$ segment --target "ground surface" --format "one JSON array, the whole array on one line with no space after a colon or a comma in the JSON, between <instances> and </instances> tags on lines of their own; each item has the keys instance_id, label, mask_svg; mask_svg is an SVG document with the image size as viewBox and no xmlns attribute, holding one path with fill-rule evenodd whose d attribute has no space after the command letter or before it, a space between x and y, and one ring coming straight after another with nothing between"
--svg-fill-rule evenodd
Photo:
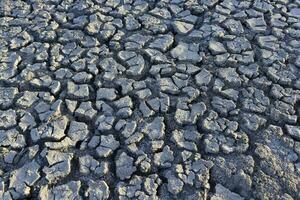
<instances>
[{"instance_id":1,"label":"ground surface","mask_svg":"<svg viewBox=\"0 0 300 200\"><path fill-rule=\"evenodd\" d=\"M7 200L14 199L68 200L136 199L231 200L252 199L293 200L300 199L300 5L300 1L276 0L241 1L237 0L165 0L161 1L141 0L33 0L22 1L5 0L0 2L0 198Z\"/></svg>"}]
</instances>

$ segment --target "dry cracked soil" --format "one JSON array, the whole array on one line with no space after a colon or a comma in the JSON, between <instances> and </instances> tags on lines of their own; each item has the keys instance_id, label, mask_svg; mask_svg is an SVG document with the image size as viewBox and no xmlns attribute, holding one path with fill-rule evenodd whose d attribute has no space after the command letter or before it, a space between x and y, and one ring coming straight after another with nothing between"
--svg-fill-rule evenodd
<instances>
[{"instance_id":1,"label":"dry cracked soil","mask_svg":"<svg viewBox=\"0 0 300 200\"><path fill-rule=\"evenodd\" d=\"M7 200L172 200L300 200L300 0L47 0L1 0L0 5L0 200Z\"/></svg>"}]
</instances>

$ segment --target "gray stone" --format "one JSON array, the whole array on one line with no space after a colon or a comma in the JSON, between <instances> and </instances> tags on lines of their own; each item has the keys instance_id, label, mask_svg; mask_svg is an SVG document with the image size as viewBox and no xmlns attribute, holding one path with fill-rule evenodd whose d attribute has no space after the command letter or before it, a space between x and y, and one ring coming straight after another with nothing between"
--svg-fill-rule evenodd
<instances>
[{"instance_id":1,"label":"gray stone","mask_svg":"<svg viewBox=\"0 0 300 200\"><path fill-rule=\"evenodd\" d=\"M208 47L210 51L211 51L213 55L224 54L222 53L227 53L227 51L222 43L215 41L214 42L213 40L209 42L209 46Z\"/></svg>"},{"instance_id":2,"label":"gray stone","mask_svg":"<svg viewBox=\"0 0 300 200\"><path fill-rule=\"evenodd\" d=\"M275 51L279 49L279 44L277 43L278 39L275 37L271 35L269 36L259 36L257 37L257 41L260 47L263 48L267 49L268 50Z\"/></svg>"},{"instance_id":3,"label":"gray stone","mask_svg":"<svg viewBox=\"0 0 300 200\"><path fill-rule=\"evenodd\" d=\"M164 137L165 131L164 133L165 129L164 118L162 117L156 117L152 122L148 123L146 123L143 127L141 131L147 135L151 140L162 139Z\"/></svg>"},{"instance_id":4,"label":"gray stone","mask_svg":"<svg viewBox=\"0 0 300 200\"><path fill-rule=\"evenodd\" d=\"M117 91L115 89L111 88L99 88L97 91L97 100L106 100L111 101L115 99L116 99L117 95L116 93Z\"/></svg>"},{"instance_id":5,"label":"gray stone","mask_svg":"<svg viewBox=\"0 0 300 200\"><path fill-rule=\"evenodd\" d=\"M181 34L186 34L192 30L194 26L193 24L188 23L180 21L176 21L172 23L174 29L176 33Z\"/></svg>"},{"instance_id":6,"label":"gray stone","mask_svg":"<svg viewBox=\"0 0 300 200\"><path fill-rule=\"evenodd\" d=\"M1 109L0 114L0 128L4 128L5 129L15 126L17 123L16 119L17 117L15 110L9 109L10 110L2 111Z\"/></svg>"},{"instance_id":7,"label":"gray stone","mask_svg":"<svg viewBox=\"0 0 300 200\"><path fill-rule=\"evenodd\" d=\"M39 172L40 166L36 161L32 161L29 163L27 163L20 168L17 169L12 172L11 175L9 182L9 188L13 189L12 190L11 193L15 200L16 199L21 199L26 197L30 195L31 188L32 188L37 180L41 177Z\"/></svg>"},{"instance_id":8,"label":"gray stone","mask_svg":"<svg viewBox=\"0 0 300 200\"><path fill-rule=\"evenodd\" d=\"M294 139L300 140L300 126L296 126L288 125L286 123L285 128L286 128L289 135L291 135L291 137L296 138Z\"/></svg>"},{"instance_id":9,"label":"gray stone","mask_svg":"<svg viewBox=\"0 0 300 200\"><path fill-rule=\"evenodd\" d=\"M240 35L240 34L244 33L244 30L242 25L241 22L233 19L229 19L224 22L224 26L228 29L230 34Z\"/></svg>"},{"instance_id":10,"label":"gray stone","mask_svg":"<svg viewBox=\"0 0 300 200\"><path fill-rule=\"evenodd\" d=\"M4 130L0 130L0 146L3 147L21 148L24 148L26 145L26 143L24 135L20 134L18 130L17 132L17 129L11 129L6 131Z\"/></svg>"},{"instance_id":11,"label":"gray stone","mask_svg":"<svg viewBox=\"0 0 300 200\"><path fill-rule=\"evenodd\" d=\"M111 135L104 136L106 135L101 135L101 141L100 146L96 149L98 156L103 157L109 157L113 152L114 151L118 148L120 144L119 141L116 140L113 135L109 134Z\"/></svg>"},{"instance_id":12,"label":"gray stone","mask_svg":"<svg viewBox=\"0 0 300 200\"><path fill-rule=\"evenodd\" d=\"M87 137L89 133L88 127L87 124L83 123L84 122L71 121L70 126L68 131L68 135L71 139L73 141L76 143L76 142L85 140Z\"/></svg>"},{"instance_id":13,"label":"gray stone","mask_svg":"<svg viewBox=\"0 0 300 200\"><path fill-rule=\"evenodd\" d=\"M75 99L79 99L83 100L88 99L89 95L89 86L86 84L82 84L78 85L70 81L67 84L67 94L70 98Z\"/></svg>"},{"instance_id":14,"label":"gray stone","mask_svg":"<svg viewBox=\"0 0 300 200\"><path fill-rule=\"evenodd\" d=\"M171 150L169 146L165 146L163 149L163 151L158 153L154 154L154 161L155 165L162 167L171 167L172 163L174 159L174 155L172 150Z\"/></svg>"},{"instance_id":15,"label":"gray stone","mask_svg":"<svg viewBox=\"0 0 300 200\"><path fill-rule=\"evenodd\" d=\"M240 78L238 73L237 73L235 68L227 67L229 68L222 68L218 69L218 76L220 77L230 84L232 84L234 86L240 86L242 82L241 78Z\"/></svg>"},{"instance_id":16,"label":"gray stone","mask_svg":"<svg viewBox=\"0 0 300 200\"><path fill-rule=\"evenodd\" d=\"M105 200L109 198L110 194L110 192L109 187L105 181L96 181L90 180L88 183L88 188L85 192L85 197L86 197L90 200Z\"/></svg>"},{"instance_id":17,"label":"gray stone","mask_svg":"<svg viewBox=\"0 0 300 200\"><path fill-rule=\"evenodd\" d=\"M215 194L211 197L211 200L222 200L220 199L225 200L243 200L244 198L237 194L232 192L220 184L217 184L216 186L216 190Z\"/></svg>"},{"instance_id":18,"label":"gray stone","mask_svg":"<svg viewBox=\"0 0 300 200\"><path fill-rule=\"evenodd\" d=\"M167 187L169 192L175 195L181 192L183 188L184 184L180 179L175 177L176 176L172 176L168 179L168 183Z\"/></svg>"},{"instance_id":19,"label":"gray stone","mask_svg":"<svg viewBox=\"0 0 300 200\"><path fill-rule=\"evenodd\" d=\"M82 198L79 194L79 191L81 186L81 182L79 181L71 181L65 184L56 186L50 189L46 186L41 187L39 194L39 198L42 200L57 199L65 200L70 199L78 200L82 200Z\"/></svg>"},{"instance_id":20,"label":"gray stone","mask_svg":"<svg viewBox=\"0 0 300 200\"><path fill-rule=\"evenodd\" d=\"M129 15L125 17L125 24L126 30L131 31L133 31L139 29L141 26L139 22L131 15Z\"/></svg>"},{"instance_id":21,"label":"gray stone","mask_svg":"<svg viewBox=\"0 0 300 200\"><path fill-rule=\"evenodd\" d=\"M180 61L200 62L202 61L202 55L200 55L198 51L199 51L199 45L197 44L189 44L181 42L175 47L175 48L170 51L172 57L179 60Z\"/></svg>"},{"instance_id":22,"label":"gray stone","mask_svg":"<svg viewBox=\"0 0 300 200\"><path fill-rule=\"evenodd\" d=\"M213 99L211 103L213 108L218 112L221 114L226 115L231 111L235 109L236 108L236 104L231 100L224 99L217 96L216 96L214 97L213 98Z\"/></svg>"},{"instance_id":23,"label":"gray stone","mask_svg":"<svg viewBox=\"0 0 300 200\"><path fill-rule=\"evenodd\" d=\"M20 106L24 108L28 108L29 107L36 102L39 98L37 97L38 93L36 92L25 91L21 97L16 101L16 105Z\"/></svg>"},{"instance_id":24,"label":"gray stone","mask_svg":"<svg viewBox=\"0 0 300 200\"><path fill-rule=\"evenodd\" d=\"M182 125L185 124L195 124L198 117L203 115L206 110L206 107L204 103L202 102L198 103L188 105L188 109L190 110L180 108L176 109L175 115L174 117L176 122Z\"/></svg>"},{"instance_id":25,"label":"gray stone","mask_svg":"<svg viewBox=\"0 0 300 200\"><path fill-rule=\"evenodd\" d=\"M126 154L128 153L122 152L119 156L116 161L116 174L120 180L122 180L129 179L134 172L136 171L136 167L133 164L134 159L131 157Z\"/></svg>"},{"instance_id":26,"label":"gray stone","mask_svg":"<svg viewBox=\"0 0 300 200\"><path fill-rule=\"evenodd\" d=\"M95 124L98 128L96 128L100 131L107 131L112 129L114 121L115 121L115 117L111 116L99 115L101 116L97 117Z\"/></svg>"},{"instance_id":27,"label":"gray stone","mask_svg":"<svg viewBox=\"0 0 300 200\"><path fill-rule=\"evenodd\" d=\"M65 135L65 131L68 124L68 118L64 116L55 120L48 124L42 124L36 128L32 129L30 132L31 139L35 142L36 142L40 139L49 138L56 140L58 140L62 139Z\"/></svg>"},{"instance_id":28,"label":"gray stone","mask_svg":"<svg viewBox=\"0 0 300 200\"><path fill-rule=\"evenodd\" d=\"M17 93L18 95L18 88L12 87L0 87L0 108L3 109L9 108L13 103L14 99L16 95Z\"/></svg>"},{"instance_id":29,"label":"gray stone","mask_svg":"<svg viewBox=\"0 0 300 200\"><path fill-rule=\"evenodd\" d=\"M73 157L73 154L71 153L64 153L57 151L53 150L49 150L47 153L46 158L48 162L49 166L50 167L45 166L44 168L43 166L43 171L46 175L46 179L51 183L52 183L56 182L62 178L66 177L71 171L71 161Z\"/></svg>"},{"instance_id":30,"label":"gray stone","mask_svg":"<svg viewBox=\"0 0 300 200\"><path fill-rule=\"evenodd\" d=\"M163 52L165 52L170 48L174 41L173 35L169 34L167 35L160 35L156 38L149 44L149 47L152 48L157 49Z\"/></svg>"},{"instance_id":31,"label":"gray stone","mask_svg":"<svg viewBox=\"0 0 300 200\"><path fill-rule=\"evenodd\" d=\"M126 70L126 73L129 75L134 75L132 76L141 75L142 71L143 71L145 66L145 62L142 56L131 51L121 51L118 53L118 57L128 65L129 69Z\"/></svg>"},{"instance_id":32,"label":"gray stone","mask_svg":"<svg viewBox=\"0 0 300 200\"><path fill-rule=\"evenodd\" d=\"M204 69L202 69L195 77L196 83L200 86L204 85L208 85L210 82L213 76L212 75L208 70Z\"/></svg>"},{"instance_id":33,"label":"gray stone","mask_svg":"<svg viewBox=\"0 0 300 200\"><path fill-rule=\"evenodd\" d=\"M252 48L250 42L244 37L238 37L232 40L233 41L228 41L227 43L227 47L230 52L232 53L239 54L248 50L251 50Z\"/></svg>"},{"instance_id":34,"label":"gray stone","mask_svg":"<svg viewBox=\"0 0 300 200\"><path fill-rule=\"evenodd\" d=\"M257 33L261 33L266 31L267 27L267 25L265 21L262 17L258 17L260 18L251 18L246 20L246 23L248 27L252 30Z\"/></svg>"},{"instance_id":35,"label":"gray stone","mask_svg":"<svg viewBox=\"0 0 300 200\"><path fill-rule=\"evenodd\" d=\"M75 110L75 116L88 120L92 120L97 114L97 111L92 107L92 103L90 101L88 102L82 102L79 107Z\"/></svg>"},{"instance_id":36,"label":"gray stone","mask_svg":"<svg viewBox=\"0 0 300 200\"><path fill-rule=\"evenodd\" d=\"M80 164L79 169L80 173L87 174L88 174L95 171L97 167L98 167L100 163L91 156L89 155L84 155L86 156L81 156L79 159L79 166Z\"/></svg>"}]
</instances>

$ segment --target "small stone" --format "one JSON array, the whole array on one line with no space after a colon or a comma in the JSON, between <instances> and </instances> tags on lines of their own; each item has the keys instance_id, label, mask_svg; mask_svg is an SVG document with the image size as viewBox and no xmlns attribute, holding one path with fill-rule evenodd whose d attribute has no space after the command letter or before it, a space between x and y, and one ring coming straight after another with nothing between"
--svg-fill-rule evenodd
<instances>
[{"instance_id":1,"label":"small stone","mask_svg":"<svg viewBox=\"0 0 300 200\"><path fill-rule=\"evenodd\" d=\"M184 185L184 184L180 179L173 176L172 176L168 179L168 183L167 187L169 192L175 195L181 192Z\"/></svg>"},{"instance_id":2,"label":"small stone","mask_svg":"<svg viewBox=\"0 0 300 200\"><path fill-rule=\"evenodd\" d=\"M11 176L9 182L9 187L13 189L12 194L12 195L15 199L21 199L26 197L31 194L30 193L31 189L34 185L34 184L40 177L39 168L40 170L40 165L35 161L31 161L31 162L24 165L20 168L15 170L11 173Z\"/></svg>"},{"instance_id":3,"label":"small stone","mask_svg":"<svg viewBox=\"0 0 300 200\"><path fill-rule=\"evenodd\" d=\"M56 186L50 189L46 186L41 187L39 194L39 198L40 200L59 199L64 200L69 199L78 200L82 200L82 198L79 194L79 191L81 186L81 182L79 181L71 181L65 184Z\"/></svg>"},{"instance_id":4,"label":"small stone","mask_svg":"<svg viewBox=\"0 0 300 200\"><path fill-rule=\"evenodd\" d=\"M164 167L171 167L172 163L174 159L173 151L171 150L169 146L165 146L162 152L156 153L154 156L154 162L157 166Z\"/></svg>"},{"instance_id":5,"label":"small stone","mask_svg":"<svg viewBox=\"0 0 300 200\"><path fill-rule=\"evenodd\" d=\"M117 160L116 161L116 173L118 177L122 180L129 179L134 172L136 171L136 167L133 164L134 159L131 157L126 154L128 153L122 152L119 156Z\"/></svg>"},{"instance_id":6,"label":"small stone","mask_svg":"<svg viewBox=\"0 0 300 200\"><path fill-rule=\"evenodd\" d=\"M201 55L198 53L199 49L199 45L197 44L189 44L181 42L175 47L175 48L170 51L172 57L179 60L180 61L200 62L202 61L202 55Z\"/></svg>"},{"instance_id":7,"label":"small stone","mask_svg":"<svg viewBox=\"0 0 300 200\"><path fill-rule=\"evenodd\" d=\"M71 140L75 142L75 143L79 141L83 141L87 136L89 132L88 127L85 123L82 122L72 121L69 128L68 135L71 139Z\"/></svg>"},{"instance_id":8,"label":"small stone","mask_svg":"<svg viewBox=\"0 0 300 200\"><path fill-rule=\"evenodd\" d=\"M96 148L97 154L101 157L106 157L110 156L113 152L114 151L118 148L120 144L119 141L115 140L114 136L110 134L111 135L105 136L106 135L101 135L101 141L100 146Z\"/></svg>"},{"instance_id":9,"label":"small stone","mask_svg":"<svg viewBox=\"0 0 300 200\"><path fill-rule=\"evenodd\" d=\"M0 128L5 128L5 129L15 126L17 123L16 119L17 117L15 110L10 109L5 111L0 110Z\"/></svg>"},{"instance_id":10,"label":"small stone","mask_svg":"<svg viewBox=\"0 0 300 200\"><path fill-rule=\"evenodd\" d=\"M244 200L244 198L237 194L232 192L220 184L217 184L215 190L216 190L215 194L211 197L211 200L222 200L220 199L229 200Z\"/></svg>"},{"instance_id":11,"label":"small stone","mask_svg":"<svg viewBox=\"0 0 300 200\"><path fill-rule=\"evenodd\" d=\"M164 134L165 129L164 118L162 117L157 117L150 123L145 124L142 130L142 132L146 134L151 140L162 139L165 133Z\"/></svg>"},{"instance_id":12,"label":"small stone","mask_svg":"<svg viewBox=\"0 0 300 200\"><path fill-rule=\"evenodd\" d=\"M13 101L15 97L18 92L18 88L12 87L0 87L0 108L3 109L9 108L13 103Z\"/></svg>"},{"instance_id":13,"label":"small stone","mask_svg":"<svg viewBox=\"0 0 300 200\"><path fill-rule=\"evenodd\" d=\"M204 69L202 69L195 77L196 83L200 86L204 85L207 86L210 82L213 76L212 75L208 70Z\"/></svg>"},{"instance_id":14,"label":"small stone","mask_svg":"<svg viewBox=\"0 0 300 200\"><path fill-rule=\"evenodd\" d=\"M174 23L173 21L173 25L172 23L174 29L176 33L181 34L186 34L192 30L194 26L193 24L188 23L180 21L175 21Z\"/></svg>"},{"instance_id":15,"label":"small stone","mask_svg":"<svg viewBox=\"0 0 300 200\"><path fill-rule=\"evenodd\" d=\"M58 151L52 150L51 150L47 152L46 158L48 162L49 166L50 167L45 166L43 169L43 171L46 175L46 179L51 183L55 182L62 178L67 176L71 171L71 161L73 157L73 154L71 153L63 153Z\"/></svg>"},{"instance_id":16,"label":"small stone","mask_svg":"<svg viewBox=\"0 0 300 200\"><path fill-rule=\"evenodd\" d=\"M83 84L77 85L74 83L70 81L67 84L67 95L71 98L75 99L79 99L83 100L88 99L89 95L89 86L87 84Z\"/></svg>"},{"instance_id":17,"label":"small stone","mask_svg":"<svg viewBox=\"0 0 300 200\"><path fill-rule=\"evenodd\" d=\"M75 112L75 116L80 117L87 120L91 120L96 116L97 112L94 108L93 110L92 103L90 101L88 102L82 102L78 108L77 108Z\"/></svg>"},{"instance_id":18,"label":"small stone","mask_svg":"<svg viewBox=\"0 0 300 200\"><path fill-rule=\"evenodd\" d=\"M300 126L285 125L286 128L288 133L290 133L288 134L292 136L290 137L296 138L294 139L300 140Z\"/></svg>"},{"instance_id":19,"label":"small stone","mask_svg":"<svg viewBox=\"0 0 300 200\"><path fill-rule=\"evenodd\" d=\"M152 48L157 49L163 52L167 51L170 47L173 44L174 40L173 36L170 34L166 35L161 35L154 40L154 41L150 43L149 47Z\"/></svg>"},{"instance_id":20,"label":"small stone","mask_svg":"<svg viewBox=\"0 0 300 200\"><path fill-rule=\"evenodd\" d=\"M90 200L105 200L109 198L110 192L109 187L105 181L96 181L90 180L88 183L88 189L86 190L84 195Z\"/></svg>"},{"instance_id":21,"label":"small stone","mask_svg":"<svg viewBox=\"0 0 300 200\"><path fill-rule=\"evenodd\" d=\"M229 19L224 22L224 26L229 30L230 34L240 35L240 34L244 33L244 30L242 25L241 22L233 19Z\"/></svg>"},{"instance_id":22,"label":"small stone","mask_svg":"<svg viewBox=\"0 0 300 200\"><path fill-rule=\"evenodd\" d=\"M227 52L223 44L219 42L211 40L209 43L209 49L212 53L213 55L224 54L222 53L227 53Z\"/></svg>"},{"instance_id":23,"label":"small stone","mask_svg":"<svg viewBox=\"0 0 300 200\"><path fill-rule=\"evenodd\" d=\"M111 88L99 88L97 92L97 100L106 100L111 101L115 99L116 99L117 95L116 93L117 93L115 89Z\"/></svg>"}]
</instances>

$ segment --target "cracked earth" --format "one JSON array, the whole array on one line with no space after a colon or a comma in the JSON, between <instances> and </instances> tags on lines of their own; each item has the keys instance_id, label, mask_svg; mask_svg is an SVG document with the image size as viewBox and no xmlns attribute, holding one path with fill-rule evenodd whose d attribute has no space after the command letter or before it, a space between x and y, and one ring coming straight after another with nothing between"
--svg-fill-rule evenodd
<instances>
[{"instance_id":1,"label":"cracked earth","mask_svg":"<svg viewBox=\"0 0 300 200\"><path fill-rule=\"evenodd\" d=\"M24 200L28 199L53 200L132 200L206 200L300 200L300 0L85 0L2 0L0 6L0 200Z\"/></svg>"}]
</instances>

